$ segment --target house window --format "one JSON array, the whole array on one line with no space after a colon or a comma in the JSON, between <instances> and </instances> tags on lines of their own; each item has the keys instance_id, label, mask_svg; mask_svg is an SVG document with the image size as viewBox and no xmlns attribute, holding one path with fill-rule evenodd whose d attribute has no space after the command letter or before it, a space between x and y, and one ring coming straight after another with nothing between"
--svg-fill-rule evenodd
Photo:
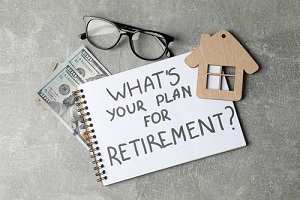
<instances>
[{"instance_id":1,"label":"house window","mask_svg":"<svg viewBox=\"0 0 300 200\"><path fill-rule=\"evenodd\" d=\"M231 66L226 66L212 65L208 65L207 76L207 83L206 87L207 89L220 90L228 90L233 91L234 89L235 71L235 67ZM226 80L227 80L228 86L228 88L226 84Z\"/></svg>"}]
</instances>

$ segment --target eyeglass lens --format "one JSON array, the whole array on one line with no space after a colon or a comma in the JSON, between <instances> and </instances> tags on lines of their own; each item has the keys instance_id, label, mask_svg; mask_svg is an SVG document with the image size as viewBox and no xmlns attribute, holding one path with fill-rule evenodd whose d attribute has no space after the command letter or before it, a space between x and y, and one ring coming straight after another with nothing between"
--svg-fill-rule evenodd
<instances>
[{"instance_id":1,"label":"eyeglass lens","mask_svg":"<svg viewBox=\"0 0 300 200\"><path fill-rule=\"evenodd\" d=\"M87 34L90 41L93 45L102 49L108 49L112 47L118 42L120 35L120 33L117 27L110 23L105 21L96 19L97 20L91 20L88 25L87 28Z\"/></svg>"},{"instance_id":2,"label":"eyeglass lens","mask_svg":"<svg viewBox=\"0 0 300 200\"><path fill-rule=\"evenodd\" d=\"M131 46L133 51L139 56L146 59L156 59L161 57L164 53L166 49L166 42L163 36L152 32L144 31L133 33ZM99 19L94 19L89 22L87 28L87 35L90 42L95 46L101 49L107 49L111 48L119 41L120 33L119 29L113 24L103 20Z\"/></svg>"},{"instance_id":3,"label":"eyeglass lens","mask_svg":"<svg viewBox=\"0 0 300 200\"><path fill-rule=\"evenodd\" d=\"M137 54L141 57L148 59L155 59L160 57L164 54L166 47L166 42L164 38L160 35L151 33L143 32L138 32L134 34L132 38L133 48L136 54Z\"/></svg>"}]
</instances>

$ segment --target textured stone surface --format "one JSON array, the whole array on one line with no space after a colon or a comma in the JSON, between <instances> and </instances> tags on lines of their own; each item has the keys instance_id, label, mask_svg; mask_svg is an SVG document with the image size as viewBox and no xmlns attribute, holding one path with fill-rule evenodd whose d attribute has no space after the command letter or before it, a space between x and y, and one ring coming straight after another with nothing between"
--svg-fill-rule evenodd
<instances>
[{"instance_id":1,"label":"textured stone surface","mask_svg":"<svg viewBox=\"0 0 300 200\"><path fill-rule=\"evenodd\" d=\"M191 0L163 1L154 0L148 1L134 1L90 0L73 2L56 0L48 1L14 1L2 0L0 6L0 61L1 125L0 144L0 199L99 199L103 200L118 199L226 199L230 200L249 199L269 199L276 200L300 198L300 159L299 154L300 142L300 125L299 121L300 95L299 87L300 83L300 1L195 1ZM141 27L159 31L175 36L176 40L170 47L176 55L190 51L198 46L200 33L214 33L221 29L226 29L232 32L249 51L259 64L260 70L254 75L245 77L244 99L235 104L248 142L247 147L182 165L119 183L101 189L96 181L88 153L84 148L51 113L42 110L34 104L35 91L42 83L52 60L62 61L82 44L86 45L113 74L149 63L136 57L132 54L126 37L118 47L108 51L97 50L85 41L78 40L77 35L85 30L82 18L86 14L93 15Z\"/></svg>"}]
</instances>

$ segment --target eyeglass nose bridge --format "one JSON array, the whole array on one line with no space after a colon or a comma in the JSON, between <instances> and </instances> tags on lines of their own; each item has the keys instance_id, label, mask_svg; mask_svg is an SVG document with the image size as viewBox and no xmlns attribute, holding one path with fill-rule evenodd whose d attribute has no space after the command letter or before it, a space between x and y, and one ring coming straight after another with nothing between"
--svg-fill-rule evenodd
<instances>
[{"instance_id":1,"label":"eyeglass nose bridge","mask_svg":"<svg viewBox=\"0 0 300 200\"><path fill-rule=\"evenodd\" d=\"M134 31L126 29L120 29L120 34L123 35L131 36L133 35L138 31Z\"/></svg>"},{"instance_id":2,"label":"eyeglass nose bridge","mask_svg":"<svg viewBox=\"0 0 300 200\"><path fill-rule=\"evenodd\" d=\"M136 32L128 30L120 29L120 40L123 35L128 36L129 42L131 46L132 44L132 40L131 42L133 35L137 32L135 31Z\"/></svg>"}]
</instances>

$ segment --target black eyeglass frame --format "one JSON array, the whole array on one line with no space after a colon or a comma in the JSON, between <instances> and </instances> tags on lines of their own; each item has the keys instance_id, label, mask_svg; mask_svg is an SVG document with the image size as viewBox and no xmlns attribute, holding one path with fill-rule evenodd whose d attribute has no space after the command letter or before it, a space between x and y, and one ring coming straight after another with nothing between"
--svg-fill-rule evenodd
<instances>
[{"instance_id":1,"label":"black eyeglass frame","mask_svg":"<svg viewBox=\"0 0 300 200\"><path fill-rule=\"evenodd\" d=\"M138 57L144 60L153 61L153 60L157 60L161 58L165 55L168 57L172 57L173 56L171 52L168 47L170 43L174 41L174 37L168 35L160 32L149 30L147 30L128 25L112 21L97 17L89 16L84 16L83 19L85 21L86 25L86 32L79 35L79 38L82 40L87 39L91 44L97 48L104 50L112 49L114 47L118 44L120 40L123 35L127 35L129 38L130 46L133 53ZM108 48L104 48L99 46L89 39L88 34L88 27L89 23L93 20L98 20L102 20L113 25L118 29L119 33L119 37L118 39L114 45ZM137 54L134 49L134 46L132 38L135 33L139 32L151 35L156 37L165 48L165 49L161 56L158 57L153 59L145 58ZM156 35L160 35L164 38L165 42L160 40L160 38ZM88 20L85 19L88 18Z\"/></svg>"}]
</instances>

